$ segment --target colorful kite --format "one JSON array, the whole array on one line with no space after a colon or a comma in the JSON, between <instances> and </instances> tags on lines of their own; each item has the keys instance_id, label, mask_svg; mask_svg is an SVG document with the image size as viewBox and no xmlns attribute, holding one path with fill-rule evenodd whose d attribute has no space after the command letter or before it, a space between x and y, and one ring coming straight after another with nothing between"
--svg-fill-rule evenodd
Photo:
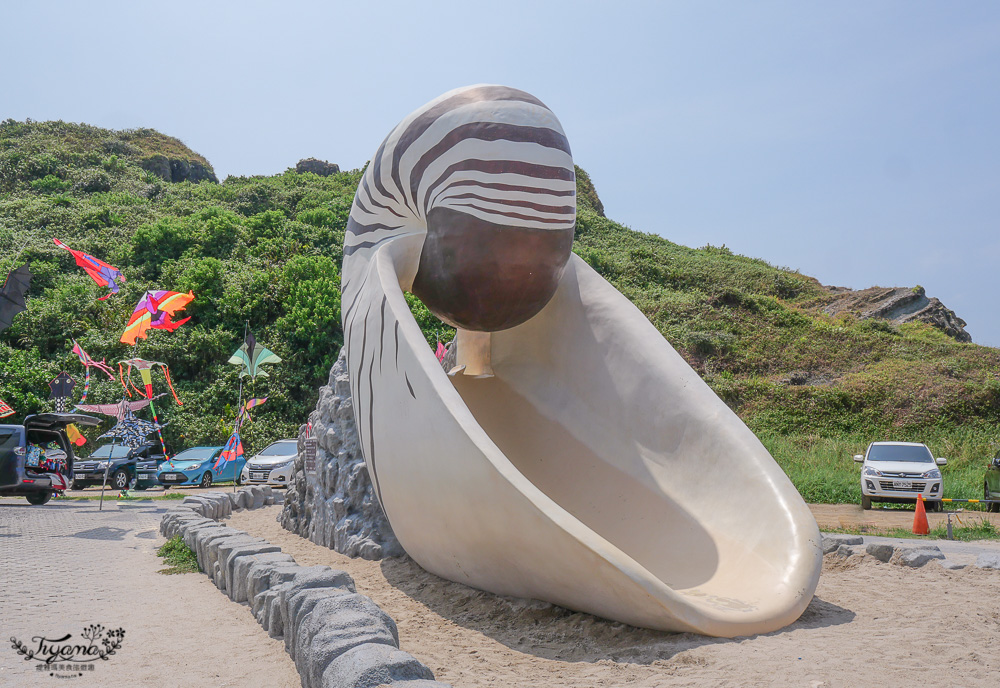
<instances>
[{"instance_id":1,"label":"colorful kite","mask_svg":"<svg viewBox=\"0 0 1000 688\"><path fill-rule=\"evenodd\" d=\"M3 400L0 398L0 419L14 414L15 410Z\"/></svg>"},{"instance_id":2,"label":"colorful kite","mask_svg":"<svg viewBox=\"0 0 1000 688\"><path fill-rule=\"evenodd\" d=\"M51 391L49 399L55 399L55 411L61 413L65 412L68 404L67 401L72 395L76 383L73 378L64 371L48 383Z\"/></svg>"},{"instance_id":3,"label":"colorful kite","mask_svg":"<svg viewBox=\"0 0 1000 688\"><path fill-rule=\"evenodd\" d=\"M217 460L213 467L217 474L221 473L226 463L239 460L244 454L242 443L238 432L234 431Z\"/></svg>"},{"instance_id":4,"label":"colorful kite","mask_svg":"<svg viewBox=\"0 0 1000 688\"><path fill-rule=\"evenodd\" d=\"M90 368L94 367L106 373L111 381L115 379L112 368L106 364L105 360L97 361L90 356L75 340L72 340L74 345L72 352L77 355L81 363L85 368L85 387L80 401L81 403L85 401L89 392L90 382Z\"/></svg>"},{"instance_id":5,"label":"colorful kite","mask_svg":"<svg viewBox=\"0 0 1000 688\"><path fill-rule=\"evenodd\" d=\"M249 414L250 409L265 403L268 397L263 398L253 398L249 400L241 407L236 420L236 430L238 431L244 421L248 420L253 421Z\"/></svg>"},{"instance_id":6,"label":"colorful kite","mask_svg":"<svg viewBox=\"0 0 1000 688\"><path fill-rule=\"evenodd\" d=\"M9 273L0 292L0 332L11 325L13 317L26 309L25 294L30 285L31 273L27 263Z\"/></svg>"},{"instance_id":7,"label":"colorful kite","mask_svg":"<svg viewBox=\"0 0 1000 688\"><path fill-rule=\"evenodd\" d=\"M128 388L128 384L132 384L133 389L141 395L142 393L131 381L131 369L134 368L138 370L145 387L145 397L150 402L149 406L153 415L153 419L157 426L157 430L164 456L169 458L163 437L159 430L159 422L157 412L153 403L152 380L151 370L155 366L162 366L167 384L178 405L182 405L172 386L168 367L165 363L135 358L119 362L119 371L122 383L127 393L131 396L131 392ZM129 368L128 383L122 371L122 364Z\"/></svg>"},{"instance_id":8,"label":"colorful kite","mask_svg":"<svg viewBox=\"0 0 1000 688\"><path fill-rule=\"evenodd\" d=\"M54 237L53 242L59 247L68 251L73 255L77 265L83 268L90 277L100 286L104 286L110 289L110 293L98 298L104 300L110 296L118 293L120 288L116 280L120 280L122 284L127 282L119 269L81 251L72 249Z\"/></svg>"},{"instance_id":9,"label":"colorful kite","mask_svg":"<svg viewBox=\"0 0 1000 688\"><path fill-rule=\"evenodd\" d=\"M162 369L169 389L178 405L182 405L172 385L169 368L166 363L135 358L119 361L119 372L120 380L131 397L131 391L127 390L130 383L133 389L140 395L148 399L154 399L152 391L152 368L159 365ZM145 395L130 380L131 368L136 368L145 387ZM123 365L130 369L128 378L124 375Z\"/></svg>"},{"instance_id":10,"label":"colorful kite","mask_svg":"<svg viewBox=\"0 0 1000 688\"><path fill-rule=\"evenodd\" d=\"M98 413L114 417L120 421L130 411L137 411L150 405L152 400L146 399L142 399L135 401L128 401L124 400L114 404L77 404L75 408L80 411L91 413ZM165 392L155 396L153 400L157 399L165 395Z\"/></svg>"},{"instance_id":11,"label":"colorful kite","mask_svg":"<svg viewBox=\"0 0 1000 688\"><path fill-rule=\"evenodd\" d=\"M147 338L146 332L150 329L163 329L172 332L190 319L190 317L175 322L171 319L175 313L185 308L188 303L194 299L193 293L182 294L178 292L157 290L145 292L134 310L120 341L134 346L138 337Z\"/></svg>"},{"instance_id":12,"label":"colorful kite","mask_svg":"<svg viewBox=\"0 0 1000 688\"><path fill-rule=\"evenodd\" d=\"M435 354L437 359L439 363L443 363L444 359L448 352L447 348L439 341L438 341L436 350Z\"/></svg>"},{"instance_id":13,"label":"colorful kite","mask_svg":"<svg viewBox=\"0 0 1000 688\"><path fill-rule=\"evenodd\" d=\"M229 364L241 365L245 368L240 372L241 377L248 375L252 380L259 376L267 377L269 374L260 369L261 365L273 363L280 363L282 359L264 346L258 344L252 333L248 332L245 341L228 361Z\"/></svg>"},{"instance_id":14,"label":"colorful kite","mask_svg":"<svg viewBox=\"0 0 1000 688\"><path fill-rule=\"evenodd\" d=\"M112 438L117 438L120 444L133 448L146 444L146 437L154 431L160 433L162 425L137 418L131 411L127 411L124 417L112 428L97 439Z\"/></svg>"},{"instance_id":15,"label":"colorful kite","mask_svg":"<svg viewBox=\"0 0 1000 688\"><path fill-rule=\"evenodd\" d=\"M76 424L70 424L66 426L66 434L68 439L76 446L81 446L86 443L86 439L75 425Z\"/></svg>"}]
</instances>

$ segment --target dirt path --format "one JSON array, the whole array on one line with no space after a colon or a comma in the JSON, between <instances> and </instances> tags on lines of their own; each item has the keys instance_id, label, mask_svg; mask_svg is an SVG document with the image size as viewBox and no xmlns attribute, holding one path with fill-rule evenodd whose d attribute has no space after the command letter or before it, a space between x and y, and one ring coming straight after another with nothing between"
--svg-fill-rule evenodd
<instances>
[{"instance_id":1,"label":"dirt path","mask_svg":"<svg viewBox=\"0 0 1000 688\"><path fill-rule=\"evenodd\" d=\"M859 505L841 504L836 505L818 504L808 505L821 530L844 528L852 529L862 527L875 530L884 530L890 528L912 528L914 513L913 509L874 509L865 511ZM961 523L975 523L985 519L991 522L1000 529L1000 514L974 510L958 512L958 520L952 515L953 525L957 527ZM927 513L930 528L934 528L947 523L947 513Z\"/></svg>"},{"instance_id":2,"label":"dirt path","mask_svg":"<svg viewBox=\"0 0 1000 688\"><path fill-rule=\"evenodd\" d=\"M613 686L648 688L663 686L776 686L937 685L945 681L970 686L996 686L1000 662L1000 572L971 569L951 572L933 563L922 569L907 569L856 556L846 560L828 555L816 597L799 621L780 632L731 640L647 631L542 604L502 598L435 577L407 558L373 562L351 559L285 531L276 523L277 506L234 515L228 523L278 544L302 565L326 564L350 572L359 591L371 597L397 620L402 648L429 665L438 679L460 688L490 686L593 688ZM847 518L856 507L832 507L830 518ZM865 517L881 518L886 514L869 512ZM906 519L905 512L884 517Z\"/></svg>"}]
</instances>

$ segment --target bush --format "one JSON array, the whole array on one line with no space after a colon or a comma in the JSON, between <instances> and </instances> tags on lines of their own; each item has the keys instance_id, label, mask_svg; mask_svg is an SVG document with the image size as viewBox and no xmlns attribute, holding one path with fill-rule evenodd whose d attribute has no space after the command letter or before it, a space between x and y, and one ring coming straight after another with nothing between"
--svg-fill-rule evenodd
<instances>
[{"instance_id":1,"label":"bush","mask_svg":"<svg viewBox=\"0 0 1000 688\"><path fill-rule=\"evenodd\" d=\"M34 190L40 193L56 193L65 191L72 187L72 183L65 181L54 175L50 174L43 178L32 181L31 186Z\"/></svg>"}]
</instances>

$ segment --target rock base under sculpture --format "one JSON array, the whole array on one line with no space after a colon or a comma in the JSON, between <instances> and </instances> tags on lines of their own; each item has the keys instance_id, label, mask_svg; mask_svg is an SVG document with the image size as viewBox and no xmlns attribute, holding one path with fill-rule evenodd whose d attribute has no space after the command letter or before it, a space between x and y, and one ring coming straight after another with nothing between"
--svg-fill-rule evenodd
<instances>
[{"instance_id":1,"label":"rock base under sculpture","mask_svg":"<svg viewBox=\"0 0 1000 688\"><path fill-rule=\"evenodd\" d=\"M345 357L343 350L331 370L328 385L321 388L316 408L310 415L311 433L308 425L301 426L298 441L299 453L295 463L295 476L285 495L285 506L278 520L283 527L314 542L349 556L373 560L405 554L376 498L360 448L353 410ZM306 470L305 441L310 436L317 439L315 470Z\"/></svg>"}]
</instances>

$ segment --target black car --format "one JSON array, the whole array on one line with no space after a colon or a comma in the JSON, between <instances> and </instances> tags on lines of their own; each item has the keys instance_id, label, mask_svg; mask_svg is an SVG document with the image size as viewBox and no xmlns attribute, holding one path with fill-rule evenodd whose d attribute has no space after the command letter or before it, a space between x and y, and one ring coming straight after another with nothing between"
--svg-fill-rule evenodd
<instances>
[{"instance_id":1,"label":"black car","mask_svg":"<svg viewBox=\"0 0 1000 688\"><path fill-rule=\"evenodd\" d=\"M67 425L96 426L101 420L88 415L65 413L45 413L26 417L23 425L0 425L0 496L25 496L29 503L37 505L45 504L56 493L66 489L73 475L75 457L72 443L68 440L65 429ZM40 461L36 458L42 456L39 447L51 447L47 458Z\"/></svg>"},{"instance_id":2,"label":"black car","mask_svg":"<svg viewBox=\"0 0 1000 688\"><path fill-rule=\"evenodd\" d=\"M147 444L134 448L108 444L97 448L88 458L77 461L71 489L77 490L94 485L101 485L107 475L107 486L113 489L122 490L129 489L135 479L135 489L143 490L158 483L156 476L156 468L165 458L158 444Z\"/></svg>"}]
</instances>

